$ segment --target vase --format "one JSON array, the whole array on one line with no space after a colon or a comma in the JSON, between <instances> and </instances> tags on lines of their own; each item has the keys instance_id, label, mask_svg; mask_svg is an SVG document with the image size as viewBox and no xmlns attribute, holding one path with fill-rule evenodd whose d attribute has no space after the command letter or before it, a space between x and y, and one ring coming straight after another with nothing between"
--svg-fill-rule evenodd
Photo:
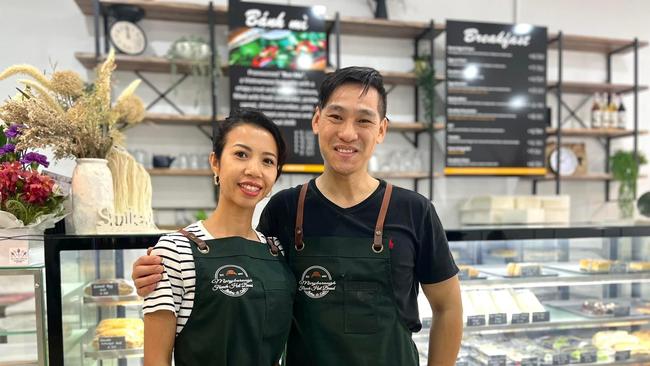
<instances>
[{"instance_id":1,"label":"vase","mask_svg":"<svg viewBox=\"0 0 650 366\"><path fill-rule=\"evenodd\" d=\"M630 182L621 182L619 188L618 204L620 212L620 217L623 219L631 219L634 215L635 191L635 181Z\"/></svg>"},{"instance_id":2,"label":"vase","mask_svg":"<svg viewBox=\"0 0 650 366\"><path fill-rule=\"evenodd\" d=\"M112 213L114 210L114 195L112 174L107 164L109 162L105 159L97 159L85 158L83 159L77 159L77 165L73 171L72 182L72 221L75 234L85 235L97 233L97 224L99 217L99 213L103 211Z\"/></svg>"}]
</instances>

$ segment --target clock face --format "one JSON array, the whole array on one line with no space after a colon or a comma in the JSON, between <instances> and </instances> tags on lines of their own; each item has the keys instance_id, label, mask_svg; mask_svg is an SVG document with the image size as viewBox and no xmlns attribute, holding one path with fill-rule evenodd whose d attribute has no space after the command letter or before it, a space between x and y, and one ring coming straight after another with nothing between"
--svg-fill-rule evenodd
<instances>
[{"instance_id":1,"label":"clock face","mask_svg":"<svg viewBox=\"0 0 650 366\"><path fill-rule=\"evenodd\" d=\"M565 147L561 147L559 174L562 176L566 176L571 175L575 173L579 165L579 161L575 153L570 149ZM550 155L549 160L550 166L552 170L556 173L558 173L557 159L558 149L555 149Z\"/></svg>"},{"instance_id":2,"label":"clock face","mask_svg":"<svg viewBox=\"0 0 650 366\"><path fill-rule=\"evenodd\" d=\"M111 41L113 44L120 52L131 55L137 55L142 53L146 47L146 38L143 30L134 23L124 20L113 23L109 32Z\"/></svg>"}]
</instances>

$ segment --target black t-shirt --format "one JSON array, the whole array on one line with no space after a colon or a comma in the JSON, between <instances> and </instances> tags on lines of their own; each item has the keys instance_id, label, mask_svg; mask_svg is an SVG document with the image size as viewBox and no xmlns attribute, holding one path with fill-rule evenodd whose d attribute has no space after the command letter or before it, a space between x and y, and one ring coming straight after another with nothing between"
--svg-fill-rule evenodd
<instances>
[{"instance_id":1,"label":"black t-shirt","mask_svg":"<svg viewBox=\"0 0 650 366\"><path fill-rule=\"evenodd\" d=\"M446 280L454 276L458 271L449 249L444 230L431 202L418 193L398 187L394 187L384 226L384 236L390 239L391 262L394 291L399 314L412 332L421 330L417 301L420 284L432 284ZM367 237L371 241L387 183L382 180L379 186L367 199L350 208L342 208L327 199L317 188L315 181L311 179L305 201L303 230L306 236L333 237ZM285 248L293 244L295 222L300 186L279 191L272 197L263 211L260 220L258 230L268 236L276 237ZM287 256L292 252L286 250Z\"/></svg>"}]
</instances>

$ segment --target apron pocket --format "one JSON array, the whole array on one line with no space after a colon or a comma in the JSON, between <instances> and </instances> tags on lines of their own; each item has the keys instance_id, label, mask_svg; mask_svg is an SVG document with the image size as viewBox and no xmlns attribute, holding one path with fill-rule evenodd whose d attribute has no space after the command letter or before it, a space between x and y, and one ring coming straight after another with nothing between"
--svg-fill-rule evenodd
<instances>
[{"instance_id":1,"label":"apron pocket","mask_svg":"<svg viewBox=\"0 0 650 366\"><path fill-rule=\"evenodd\" d=\"M358 281L345 281L345 287L344 291L345 301L344 305L345 311L345 333L356 334L370 334L378 332L378 318L375 304L379 286L376 282Z\"/></svg>"},{"instance_id":2,"label":"apron pocket","mask_svg":"<svg viewBox=\"0 0 650 366\"><path fill-rule=\"evenodd\" d=\"M266 308L266 323L264 329L264 338L268 339L278 337L283 338L287 336L291 323L293 308L293 295L286 281L269 281L264 284L265 288Z\"/></svg>"}]
</instances>

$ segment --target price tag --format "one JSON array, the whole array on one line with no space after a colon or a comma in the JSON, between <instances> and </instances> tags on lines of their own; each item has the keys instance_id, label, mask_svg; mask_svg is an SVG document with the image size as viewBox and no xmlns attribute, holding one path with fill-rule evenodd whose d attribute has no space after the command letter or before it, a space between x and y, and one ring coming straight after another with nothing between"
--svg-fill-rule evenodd
<instances>
[{"instance_id":1,"label":"price tag","mask_svg":"<svg viewBox=\"0 0 650 366\"><path fill-rule=\"evenodd\" d=\"M616 351L615 356L615 361L623 361L627 360L631 358L631 351L629 350L625 350L627 351Z\"/></svg>"},{"instance_id":2,"label":"price tag","mask_svg":"<svg viewBox=\"0 0 650 366\"><path fill-rule=\"evenodd\" d=\"M505 313L498 313L494 314L489 314L489 324L492 325L496 325L507 324L507 314Z\"/></svg>"},{"instance_id":3,"label":"price tag","mask_svg":"<svg viewBox=\"0 0 650 366\"><path fill-rule=\"evenodd\" d=\"M99 337L98 343L100 351L115 350L121 350L126 349L126 344L125 337Z\"/></svg>"},{"instance_id":4,"label":"price tag","mask_svg":"<svg viewBox=\"0 0 650 366\"><path fill-rule=\"evenodd\" d=\"M487 365L490 366L505 366L506 364L506 356L504 355L498 355L496 356L490 356L488 359Z\"/></svg>"},{"instance_id":5,"label":"price tag","mask_svg":"<svg viewBox=\"0 0 650 366\"><path fill-rule=\"evenodd\" d=\"M565 352L561 352L553 355L553 365L565 365L569 364L571 359L570 354L571 353Z\"/></svg>"},{"instance_id":6,"label":"price tag","mask_svg":"<svg viewBox=\"0 0 650 366\"><path fill-rule=\"evenodd\" d=\"M536 266L523 266L521 269L521 277L536 277L541 276L541 272L540 267L535 265Z\"/></svg>"},{"instance_id":7,"label":"price tag","mask_svg":"<svg viewBox=\"0 0 650 366\"><path fill-rule=\"evenodd\" d=\"M101 284L92 284L91 286L92 296L119 296L119 284L115 283L103 283Z\"/></svg>"},{"instance_id":8,"label":"price tag","mask_svg":"<svg viewBox=\"0 0 650 366\"><path fill-rule=\"evenodd\" d=\"M472 316L468 316L466 325L469 326L484 326L486 322L485 316L483 315L476 315Z\"/></svg>"},{"instance_id":9,"label":"price tag","mask_svg":"<svg viewBox=\"0 0 650 366\"><path fill-rule=\"evenodd\" d=\"M617 317L622 317L629 316L630 314L630 307L628 306L617 306L615 307L614 308L614 316Z\"/></svg>"},{"instance_id":10,"label":"price tag","mask_svg":"<svg viewBox=\"0 0 650 366\"><path fill-rule=\"evenodd\" d=\"M469 272L469 269L465 268L460 270L459 269L458 275L460 280L467 280L471 279Z\"/></svg>"},{"instance_id":11,"label":"price tag","mask_svg":"<svg viewBox=\"0 0 650 366\"><path fill-rule=\"evenodd\" d=\"M582 351L580 355L580 363L595 363L597 360L597 352L595 351Z\"/></svg>"},{"instance_id":12,"label":"price tag","mask_svg":"<svg viewBox=\"0 0 650 366\"><path fill-rule=\"evenodd\" d=\"M511 323L514 324L525 324L530 323L530 313L519 313L517 314L513 314Z\"/></svg>"},{"instance_id":13,"label":"price tag","mask_svg":"<svg viewBox=\"0 0 650 366\"><path fill-rule=\"evenodd\" d=\"M546 322L550 321L550 313L547 311L543 312L533 312L532 315L532 321L533 323L538 322Z\"/></svg>"},{"instance_id":14,"label":"price tag","mask_svg":"<svg viewBox=\"0 0 650 366\"><path fill-rule=\"evenodd\" d=\"M628 268L627 263L623 262L615 262L610 265L610 273L626 273L628 272Z\"/></svg>"},{"instance_id":15,"label":"price tag","mask_svg":"<svg viewBox=\"0 0 650 366\"><path fill-rule=\"evenodd\" d=\"M531 357L529 358L523 358L520 363L520 366L538 366L538 358L536 357Z\"/></svg>"}]
</instances>

